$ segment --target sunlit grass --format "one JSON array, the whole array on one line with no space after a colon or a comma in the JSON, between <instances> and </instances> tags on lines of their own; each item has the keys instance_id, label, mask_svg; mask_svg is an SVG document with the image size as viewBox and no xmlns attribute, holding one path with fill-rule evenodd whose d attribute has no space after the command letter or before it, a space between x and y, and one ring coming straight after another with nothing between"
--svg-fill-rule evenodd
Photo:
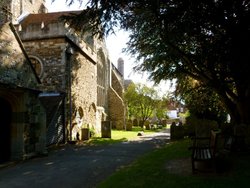
<instances>
[{"instance_id":1,"label":"sunlit grass","mask_svg":"<svg viewBox=\"0 0 250 188\"><path fill-rule=\"evenodd\" d=\"M101 144L110 144L122 142L132 140L138 139L139 138L137 134L143 131L143 134L146 135L152 134L159 131L159 129L151 130L144 130L143 128L139 127L134 127L133 126L132 131L118 130L112 130L111 133L111 138L101 138L101 136L99 135L95 137L93 137L85 143L92 145Z\"/></svg>"},{"instance_id":2,"label":"sunlit grass","mask_svg":"<svg viewBox=\"0 0 250 188\"><path fill-rule=\"evenodd\" d=\"M143 130L142 128L138 127L134 127L133 126L132 131L116 130L112 130L112 139L118 139L125 138L129 140L132 140L138 138L137 134L142 131L143 131L143 134L146 135L151 134L160 130Z\"/></svg>"}]
</instances>

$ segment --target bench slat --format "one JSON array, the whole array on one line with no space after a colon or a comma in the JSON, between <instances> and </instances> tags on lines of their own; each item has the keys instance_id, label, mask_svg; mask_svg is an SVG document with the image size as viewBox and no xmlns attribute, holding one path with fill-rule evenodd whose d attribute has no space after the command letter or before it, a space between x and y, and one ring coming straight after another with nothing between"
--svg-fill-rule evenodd
<instances>
[{"instance_id":1,"label":"bench slat","mask_svg":"<svg viewBox=\"0 0 250 188\"><path fill-rule=\"evenodd\" d=\"M212 157L211 153L209 149L204 149L206 148L202 149L198 148L194 150L193 159L202 160L208 160L212 158Z\"/></svg>"},{"instance_id":2,"label":"bench slat","mask_svg":"<svg viewBox=\"0 0 250 188\"><path fill-rule=\"evenodd\" d=\"M204 140L207 138L194 138L194 141L192 149L192 168L194 173L195 167L195 161L205 161L214 160L214 156L216 151L217 137L217 133L219 133L220 132L212 131L211 132L211 136L209 140L208 140L210 143L209 147L206 147L204 144L204 142L200 144L199 145L199 140Z\"/></svg>"}]
</instances>

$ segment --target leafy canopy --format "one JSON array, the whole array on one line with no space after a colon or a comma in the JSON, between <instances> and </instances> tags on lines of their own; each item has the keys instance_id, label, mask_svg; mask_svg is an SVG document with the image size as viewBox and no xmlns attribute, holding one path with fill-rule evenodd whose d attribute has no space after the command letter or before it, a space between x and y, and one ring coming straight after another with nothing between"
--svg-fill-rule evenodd
<instances>
[{"instance_id":1,"label":"leafy canopy","mask_svg":"<svg viewBox=\"0 0 250 188\"><path fill-rule=\"evenodd\" d=\"M127 89L124 95L126 103L128 107L128 117L129 119L134 118L138 118L142 120L143 122L157 113L156 115L162 116L160 115L162 115L158 107L160 107L161 101L155 89L147 86L143 84L130 84Z\"/></svg>"},{"instance_id":2,"label":"leafy canopy","mask_svg":"<svg viewBox=\"0 0 250 188\"><path fill-rule=\"evenodd\" d=\"M162 80L183 77L187 79L190 77L202 83L215 92L220 98L227 110L237 122L241 122L250 123L250 117L246 114L250 114L250 107L245 104L250 104L250 50L249 46L250 40L250 4L249 0L201 0L197 1L191 0L124 0L120 1L114 0L89 0L88 7L85 11L85 16L81 15L71 23L78 23L73 25L80 28L89 21L90 25L88 29L102 36L112 32L115 26L119 26L131 32L130 39L128 43L127 51L137 57L139 63L136 70L148 71L151 78L158 82Z\"/></svg>"},{"instance_id":3,"label":"leafy canopy","mask_svg":"<svg viewBox=\"0 0 250 188\"><path fill-rule=\"evenodd\" d=\"M218 95L212 90L196 80L190 78L188 79L179 79L177 85L176 89L175 94L183 100L185 101L185 106L189 109L190 115L192 115L200 119L205 119L214 120L218 122L219 123L224 123L227 119L227 115L225 111L224 105L222 103L219 99Z\"/></svg>"},{"instance_id":4,"label":"leafy canopy","mask_svg":"<svg viewBox=\"0 0 250 188\"><path fill-rule=\"evenodd\" d=\"M149 71L152 77L155 81L159 81L163 79L175 78L184 73L207 84L212 85L218 84L225 89L228 95L235 96L231 89L235 84L236 79L239 81L246 80L249 76L249 63L245 63L249 58L249 48L247 47L249 43L249 1L245 0L201 0L197 1L189 0L125 0L121 1L113 0L89 0L88 7L85 11L85 16L80 15L71 23L77 23L73 26L80 28L84 27L86 20L91 20L91 28L94 33L98 32L101 36L112 32L114 27L118 26L131 31L130 40L128 43L127 51L137 56L138 60L143 60L143 63L136 68L142 70Z\"/></svg>"}]
</instances>

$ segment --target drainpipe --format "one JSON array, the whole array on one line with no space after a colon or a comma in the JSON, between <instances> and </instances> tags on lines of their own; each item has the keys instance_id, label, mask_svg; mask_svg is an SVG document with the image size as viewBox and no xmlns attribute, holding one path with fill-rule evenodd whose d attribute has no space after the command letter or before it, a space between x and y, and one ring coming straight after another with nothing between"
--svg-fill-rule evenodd
<instances>
[{"instance_id":1,"label":"drainpipe","mask_svg":"<svg viewBox=\"0 0 250 188\"><path fill-rule=\"evenodd\" d=\"M69 138L71 142L72 140L72 105L73 107L72 102L72 96L71 89L72 85L71 80L72 82L71 77L71 58L74 53L74 51L73 47L69 46L66 49L66 63L68 62L69 67L68 68L68 73L69 79L68 77L69 86L68 84L69 88L68 92L69 94L69 112L70 120L69 118L70 126L70 130L69 134L70 138Z\"/></svg>"}]
</instances>

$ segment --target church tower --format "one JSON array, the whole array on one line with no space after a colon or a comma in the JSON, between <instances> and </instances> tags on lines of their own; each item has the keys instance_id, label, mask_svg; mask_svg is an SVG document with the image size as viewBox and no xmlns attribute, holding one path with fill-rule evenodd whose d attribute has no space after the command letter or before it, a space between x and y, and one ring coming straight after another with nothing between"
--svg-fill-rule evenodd
<instances>
[{"instance_id":1,"label":"church tower","mask_svg":"<svg viewBox=\"0 0 250 188\"><path fill-rule=\"evenodd\" d=\"M118 70L121 74L124 79L124 60L121 58L119 58L118 61Z\"/></svg>"},{"instance_id":2,"label":"church tower","mask_svg":"<svg viewBox=\"0 0 250 188\"><path fill-rule=\"evenodd\" d=\"M22 16L26 15L30 13L46 13L47 11L46 7L45 6L45 0L1 0L0 5L0 25L9 21L16 23L18 22L18 17L19 19L21 15Z\"/></svg>"}]
</instances>

